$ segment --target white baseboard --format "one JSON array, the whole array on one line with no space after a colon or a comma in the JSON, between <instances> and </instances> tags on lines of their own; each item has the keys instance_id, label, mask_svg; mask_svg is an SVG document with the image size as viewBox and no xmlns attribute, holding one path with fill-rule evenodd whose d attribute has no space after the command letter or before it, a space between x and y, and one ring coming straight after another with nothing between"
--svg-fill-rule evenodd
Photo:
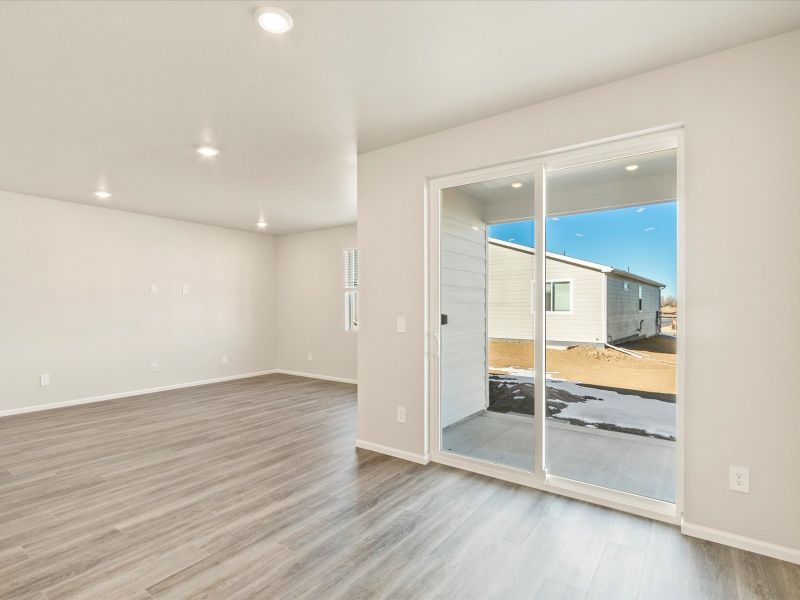
<instances>
[{"instance_id":1,"label":"white baseboard","mask_svg":"<svg viewBox=\"0 0 800 600\"><path fill-rule=\"evenodd\" d=\"M428 455L417 454L383 445L357 439L355 444L357 448L368 450L424 465L430 463L430 456Z\"/></svg>"},{"instance_id":2,"label":"white baseboard","mask_svg":"<svg viewBox=\"0 0 800 600\"><path fill-rule=\"evenodd\" d=\"M272 372L288 375L331 381L358 385L358 380L333 376L315 374L311 373L287 370L283 369L276 369Z\"/></svg>"},{"instance_id":3,"label":"white baseboard","mask_svg":"<svg viewBox=\"0 0 800 600\"><path fill-rule=\"evenodd\" d=\"M684 521L681 527L682 534L722 544L743 550L752 552L800 565L800 550L763 541L707 527L689 523Z\"/></svg>"},{"instance_id":4,"label":"white baseboard","mask_svg":"<svg viewBox=\"0 0 800 600\"><path fill-rule=\"evenodd\" d=\"M0 417L9 416L65 407L99 402L179 389L254 377L276 373L277 370L268 370L201 380L143 389L134 390L90 397L64 401L16 408L0 411Z\"/></svg>"}]
</instances>

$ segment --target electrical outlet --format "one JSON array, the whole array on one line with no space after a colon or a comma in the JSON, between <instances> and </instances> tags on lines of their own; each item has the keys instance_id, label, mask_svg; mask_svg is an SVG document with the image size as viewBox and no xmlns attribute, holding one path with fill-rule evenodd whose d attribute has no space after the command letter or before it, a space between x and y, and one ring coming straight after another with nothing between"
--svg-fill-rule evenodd
<instances>
[{"instance_id":1,"label":"electrical outlet","mask_svg":"<svg viewBox=\"0 0 800 600\"><path fill-rule=\"evenodd\" d=\"M152 293L156 293L158 292L158 288L157 284L150 284L149 288L149 292Z\"/></svg>"},{"instance_id":2,"label":"electrical outlet","mask_svg":"<svg viewBox=\"0 0 800 600\"><path fill-rule=\"evenodd\" d=\"M402 316L398 316L396 319L396 331L399 333L404 333L407 331L406 324L406 317Z\"/></svg>"},{"instance_id":3,"label":"electrical outlet","mask_svg":"<svg viewBox=\"0 0 800 600\"><path fill-rule=\"evenodd\" d=\"M41 374L40 377L40 386L44 387L45 386L49 386L50 382L50 375L48 374Z\"/></svg>"},{"instance_id":4,"label":"electrical outlet","mask_svg":"<svg viewBox=\"0 0 800 600\"><path fill-rule=\"evenodd\" d=\"M222 364L228 364L228 355L222 355Z\"/></svg>"},{"instance_id":5,"label":"electrical outlet","mask_svg":"<svg viewBox=\"0 0 800 600\"><path fill-rule=\"evenodd\" d=\"M743 493L749 493L749 468L740 466L731 465L729 468L729 486L731 490Z\"/></svg>"},{"instance_id":6,"label":"electrical outlet","mask_svg":"<svg viewBox=\"0 0 800 600\"><path fill-rule=\"evenodd\" d=\"M401 423L405 423L406 421L406 411L405 407L401 406L397 406L397 414L396 418L397 422Z\"/></svg>"},{"instance_id":7,"label":"electrical outlet","mask_svg":"<svg viewBox=\"0 0 800 600\"><path fill-rule=\"evenodd\" d=\"M152 372L158 372L160 368L159 364L157 363L151 363L149 366L149 371Z\"/></svg>"},{"instance_id":8,"label":"electrical outlet","mask_svg":"<svg viewBox=\"0 0 800 600\"><path fill-rule=\"evenodd\" d=\"M187 284L183 284L181 287L182 294L185 295L189 295L189 285Z\"/></svg>"},{"instance_id":9,"label":"electrical outlet","mask_svg":"<svg viewBox=\"0 0 800 600\"><path fill-rule=\"evenodd\" d=\"M313 354L309 352L307 355L307 358L308 362L312 362L313 360Z\"/></svg>"}]
</instances>

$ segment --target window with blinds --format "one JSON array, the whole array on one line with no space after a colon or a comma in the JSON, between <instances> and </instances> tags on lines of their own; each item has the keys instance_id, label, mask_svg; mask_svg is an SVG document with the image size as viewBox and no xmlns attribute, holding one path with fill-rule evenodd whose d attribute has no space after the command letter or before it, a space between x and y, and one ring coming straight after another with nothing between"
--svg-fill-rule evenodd
<instances>
[{"instance_id":1,"label":"window with blinds","mask_svg":"<svg viewBox=\"0 0 800 600\"><path fill-rule=\"evenodd\" d=\"M345 289L354 289L358 287L358 249L349 249L344 251L344 285Z\"/></svg>"},{"instance_id":2,"label":"window with blinds","mask_svg":"<svg viewBox=\"0 0 800 600\"><path fill-rule=\"evenodd\" d=\"M350 331L357 330L358 326L358 286L359 282L358 249L348 249L343 252L344 258L344 296L345 330Z\"/></svg>"}]
</instances>

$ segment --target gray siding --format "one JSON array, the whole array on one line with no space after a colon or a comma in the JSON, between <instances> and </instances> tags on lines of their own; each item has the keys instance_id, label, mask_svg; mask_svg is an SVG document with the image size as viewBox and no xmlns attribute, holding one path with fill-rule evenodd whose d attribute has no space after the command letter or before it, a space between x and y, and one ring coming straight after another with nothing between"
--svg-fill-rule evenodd
<instances>
[{"instance_id":1,"label":"gray siding","mask_svg":"<svg viewBox=\"0 0 800 600\"><path fill-rule=\"evenodd\" d=\"M494 244L489 244L489 337L496 339L534 339L533 316L531 298L534 275L534 254ZM603 283L604 273L548 257L546 261L546 277L548 281L569 280L572 286L572 309L569 313L551 312L546 316L547 341L557 344L572 343L603 343Z\"/></svg>"},{"instance_id":2,"label":"gray siding","mask_svg":"<svg viewBox=\"0 0 800 600\"><path fill-rule=\"evenodd\" d=\"M658 287L640 282L634 279L627 278L623 275L610 274L607 278L607 318L608 338L611 343L633 337L648 337L656 334L656 314L659 309L660 301L660 291ZM638 309L639 292L640 286L642 290L642 311ZM628 290L625 289L625 283L628 283Z\"/></svg>"},{"instance_id":3,"label":"gray siding","mask_svg":"<svg viewBox=\"0 0 800 600\"><path fill-rule=\"evenodd\" d=\"M441 257L441 296L442 312L448 315L448 324L442 327L441 374L441 426L445 427L486 407L487 366L486 353L486 233L479 205L473 199L456 189L443 191Z\"/></svg>"}]
</instances>

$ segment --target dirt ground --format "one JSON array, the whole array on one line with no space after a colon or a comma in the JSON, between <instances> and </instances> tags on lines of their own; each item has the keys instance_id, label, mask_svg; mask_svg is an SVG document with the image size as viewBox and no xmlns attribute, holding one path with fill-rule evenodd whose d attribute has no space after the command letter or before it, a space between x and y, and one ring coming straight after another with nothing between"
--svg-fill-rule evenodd
<instances>
[{"instance_id":1,"label":"dirt ground","mask_svg":"<svg viewBox=\"0 0 800 600\"><path fill-rule=\"evenodd\" d=\"M586 346L574 346L567 349L547 349L547 372L556 378L592 385L669 394L676 394L676 337L660 335L648 339L627 343L623 347L646 357L637 358L612 349L603 349ZM533 342L525 340L490 340L489 355L490 369L508 367L533 368Z\"/></svg>"}]
</instances>

